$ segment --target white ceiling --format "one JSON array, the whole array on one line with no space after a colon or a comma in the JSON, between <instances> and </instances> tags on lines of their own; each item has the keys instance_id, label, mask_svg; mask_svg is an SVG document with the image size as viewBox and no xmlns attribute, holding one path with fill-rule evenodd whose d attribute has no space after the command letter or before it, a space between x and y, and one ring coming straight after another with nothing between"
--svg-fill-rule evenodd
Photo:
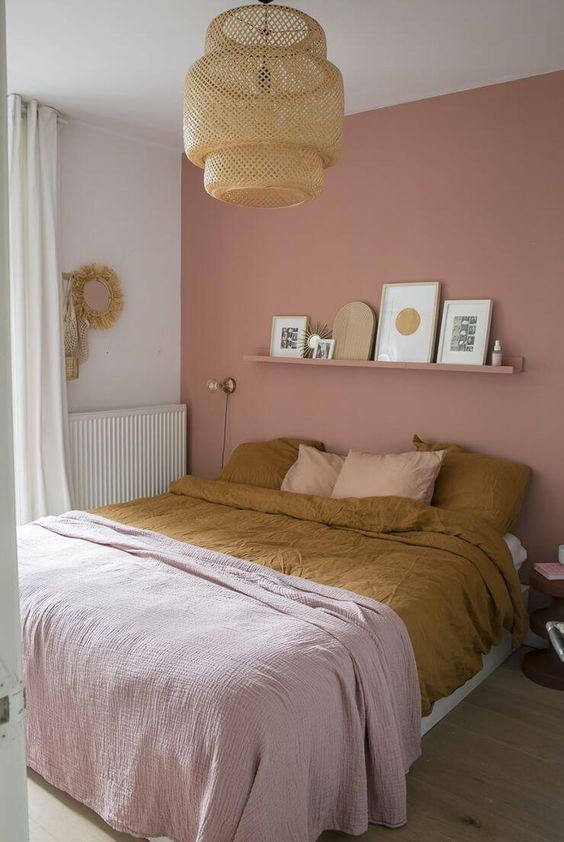
<instances>
[{"instance_id":1,"label":"white ceiling","mask_svg":"<svg viewBox=\"0 0 564 842\"><path fill-rule=\"evenodd\" d=\"M181 147L182 94L184 75L190 64L202 54L205 28L212 16L238 3L227 0L7 0L9 90L30 97L35 97L74 118L169 145ZM330 59L341 68L345 81L347 114L564 68L564 0L290 0L290 4L307 12L320 21L327 33Z\"/></svg>"}]
</instances>

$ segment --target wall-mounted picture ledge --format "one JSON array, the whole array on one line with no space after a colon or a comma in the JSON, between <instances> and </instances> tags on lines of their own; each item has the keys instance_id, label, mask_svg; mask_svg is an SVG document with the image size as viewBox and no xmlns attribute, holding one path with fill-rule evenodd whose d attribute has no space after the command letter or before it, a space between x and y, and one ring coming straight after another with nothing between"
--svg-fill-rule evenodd
<instances>
[{"instance_id":1,"label":"wall-mounted picture ledge","mask_svg":"<svg viewBox=\"0 0 564 842\"><path fill-rule=\"evenodd\" d=\"M479 374L486 374L505 375L521 373L524 369L524 357L506 357L503 365L499 366L485 365L471 365L377 361L355 360L331 360L296 358L273 357L266 355L246 355L242 358L248 362L299 365L307 366L342 367L359 367L375 369L387 368L409 370L456 372L465 372Z\"/></svg>"}]
</instances>

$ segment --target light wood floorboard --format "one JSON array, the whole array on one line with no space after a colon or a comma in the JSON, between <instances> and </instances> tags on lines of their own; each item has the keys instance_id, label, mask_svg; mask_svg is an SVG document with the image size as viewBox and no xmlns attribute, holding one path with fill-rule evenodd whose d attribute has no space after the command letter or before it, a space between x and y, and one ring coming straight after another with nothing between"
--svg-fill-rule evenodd
<instances>
[{"instance_id":1,"label":"light wood floorboard","mask_svg":"<svg viewBox=\"0 0 564 842\"><path fill-rule=\"evenodd\" d=\"M363 842L470 842L564 842L564 693L539 687L526 679L520 669L522 650L504 664L423 739L423 755L414 765L408 777L408 825L398 830L371 827L359 840ZM31 842L126 842L134 837L114 832L89 810L48 785L38 776L30 772L29 779ZM328 831L319 842L345 842L353 837Z\"/></svg>"}]
</instances>

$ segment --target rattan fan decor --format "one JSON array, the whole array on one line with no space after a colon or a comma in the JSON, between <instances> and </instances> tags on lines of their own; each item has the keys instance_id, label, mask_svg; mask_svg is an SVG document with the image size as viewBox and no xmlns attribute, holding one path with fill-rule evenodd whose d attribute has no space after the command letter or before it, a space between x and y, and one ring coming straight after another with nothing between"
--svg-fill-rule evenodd
<instances>
[{"instance_id":1,"label":"rattan fan decor","mask_svg":"<svg viewBox=\"0 0 564 842\"><path fill-rule=\"evenodd\" d=\"M318 321L314 322L308 321L307 328L301 337L299 345L302 358L313 358L315 349L317 345L318 340L331 338L331 331L327 325Z\"/></svg>"},{"instance_id":2,"label":"rattan fan decor","mask_svg":"<svg viewBox=\"0 0 564 842\"><path fill-rule=\"evenodd\" d=\"M300 10L277 5L235 7L217 16L208 26L204 55L188 71L185 84L184 141L187 157L204 171L204 186L210 195L225 202L247 207L276 208L298 205L319 196L324 186L324 169L337 161L341 153L344 115L343 81L340 71L328 61L325 34L318 22Z\"/></svg>"},{"instance_id":3,"label":"rattan fan decor","mask_svg":"<svg viewBox=\"0 0 564 842\"><path fill-rule=\"evenodd\" d=\"M335 341L334 359L367 360L371 358L376 326L376 315L370 306L360 301L353 301L343 306L336 314L333 325L333 337Z\"/></svg>"}]
</instances>

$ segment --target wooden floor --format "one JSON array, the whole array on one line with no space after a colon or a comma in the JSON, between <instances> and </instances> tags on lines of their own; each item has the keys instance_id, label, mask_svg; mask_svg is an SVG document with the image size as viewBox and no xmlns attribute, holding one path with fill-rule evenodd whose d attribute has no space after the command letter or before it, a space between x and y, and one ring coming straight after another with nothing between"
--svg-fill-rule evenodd
<instances>
[{"instance_id":1,"label":"wooden floor","mask_svg":"<svg viewBox=\"0 0 564 842\"><path fill-rule=\"evenodd\" d=\"M521 652L512 657L423 738L423 755L412 768L408 778L408 825L396 831L373 827L359 839L368 842L464 842L468 840L488 840L503 842L564 842L564 693L539 687L526 679L520 671ZM133 840L130 836L113 832L90 811L50 787L33 773L29 776L31 842L107 842L111 840ZM325 833L319 842L345 842L353 838L337 833Z\"/></svg>"}]
</instances>

